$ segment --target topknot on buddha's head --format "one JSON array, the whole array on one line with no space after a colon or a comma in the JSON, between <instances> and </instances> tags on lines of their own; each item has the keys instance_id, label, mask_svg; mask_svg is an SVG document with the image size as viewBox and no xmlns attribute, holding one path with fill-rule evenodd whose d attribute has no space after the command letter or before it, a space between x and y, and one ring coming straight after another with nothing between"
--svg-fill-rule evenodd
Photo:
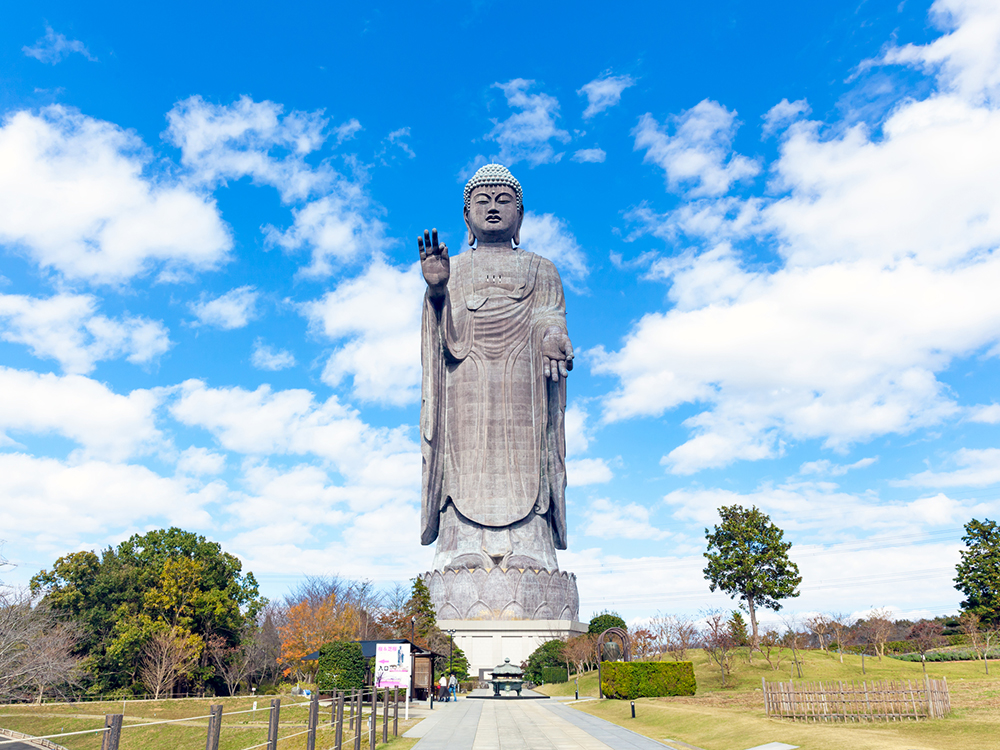
<instances>
[{"instance_id":1,"label":"topknot on buddha's head","mask_svg":"<svg viewBox=\"0 0 1000 750\"><path fill-rule=\"evenodd\" d=\"M522 188L518 181L507 168L500 164L490 163L480 168L466 184L464 192L464 199L465 207L469 209L472 194L475 188L482 186L489 186L502 185L510 188L515 192L518 210L523 208Z\"/></svg>"}]
</instances>

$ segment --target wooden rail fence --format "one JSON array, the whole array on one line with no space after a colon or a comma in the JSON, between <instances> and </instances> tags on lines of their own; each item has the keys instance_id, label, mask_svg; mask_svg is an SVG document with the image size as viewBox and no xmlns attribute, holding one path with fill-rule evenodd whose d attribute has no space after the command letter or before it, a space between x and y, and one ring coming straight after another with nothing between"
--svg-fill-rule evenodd
<instances>
[{"instance_id":1,"label":"wooden rail fence","mask_svg":"<svg viewBox=\"0 0 1000 750\"><path fill-rule=\"evenodd\" d=\"M839 722L868 720L885 721L942 717L951 711L949 693L946 679L936 680L927 678L923 681L899 680L880 681L790 682L768 683L762 678L766 716L799 720Z\"/></svg>"}]
</instances>

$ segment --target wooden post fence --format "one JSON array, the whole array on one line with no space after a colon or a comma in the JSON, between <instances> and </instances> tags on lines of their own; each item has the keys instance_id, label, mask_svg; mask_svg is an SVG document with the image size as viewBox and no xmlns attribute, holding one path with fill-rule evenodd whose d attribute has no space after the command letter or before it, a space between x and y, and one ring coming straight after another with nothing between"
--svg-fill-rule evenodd
<instances>
[{"instance_id":1,"label":"wooden post fence","mask_svg":"<svg viewBox=\"0 0 1000 750\"><path fill-rule=\"evenodd\" d=\"M384 743L388 742L388 718L389 710L388 689L383 689L383 717L382 738L382 742Z\"/></svg>"},{"instance_id":2,"label":"wooden post fence","mask_svg":"<svg viewBox=\"0 0 1000 750\"><path fill-rule=\"evenodd\" d=\"M394 707L393 724L393 737L398 736L398 719L399 711L398 688L395 688L393 692L393 703Z\"/></svg>"},{"instance_id":3,"label":"wooden post fence","mask_svg":"<svg viewBox=\"0 0 1000 750\"><path fill-rule=\"evenodd\" d=\"M362 712L360 708L362 704L361 695L358 691L355 691L354 700L358 705L358 709L356 717L352 719L352 726L354 730L354 750L360 750L361 746L361 730ZM354 716L354 706L352 702L352 716Z\"/></svg>"},{"instance_id":4,"label":"wooden post fence","mask_svg":"<svg viewBox=\"0 0 1000 750\"><path fill-rule=\"evenodd\" d=\"M108 730L103 733L102 740L101 750L119 750L119 746L123 719L123 714L106 714L105 727Z\"/></svg>"},{"instance_id":5,"label":"wooden post fence","mask_svg":"<svg viewBox=\"0 0 1000 750\"><path fill-rule=\"evenodd\" d=\"M369 750L374 750L377 740L376 728L377 714L377 689L373 687L372 689L371 704L371 709L369 727Z\"/></svg>"},{"instance_id":6,"label":"wooden post fence","mask_svg":"<svg viewBox=\"0 0 1000 750\"><path fill-rule=\"evenodd\" d=\"M335 750L342 750L343 738L344 704L344 693L339 693L334 703L334 708L335 722L334 726L335 736Z\"/></svg>"},{"instance_id":7,"label":"wooden post fence","mask_svg":"<svg viewBox=\"0 0 1000 750\"><path fill-rule=\"evenodd\" d=\"M307 750L316 750L316 734L318 725L319 713L319 697L317 692L312 692L309 708L307 728Z\"/></svg>"},{"instance_id":8,"label":"wooden post fence","mask_svg":"<svg viewBox=\"0 0 1000 750\"><path fill-rule=\"evenodd\" d=\"M278 733L280 713L280 699L272 699L270 709L267 742L267 750L278 750Z\"/></svg>"},{"instance_id":9,"label":"wooden post fence","mask_svg":"<svg viewBox=\"0 0 1000 750\"><path fill-rule=\"evenodd\" d=\"M768 716L810 721L896 721L908 719L941 718L950 712L950 700L946 680L924 679L923 684L909 680L845 682L788 682L768 683L762 678L765 711Z\"/></svg>"},{"instance_id":10,"label":"wooden post fence","mask_svg":"<svg viewBox=\"0 0 1000 750\"><path fill-rule=\"evenodd\" d=\"M223 709L223 705L219 704L210 705L210 716L208 725L206 745L206 750L219 750L219 746Z\"/></svg>"}]
</instances>

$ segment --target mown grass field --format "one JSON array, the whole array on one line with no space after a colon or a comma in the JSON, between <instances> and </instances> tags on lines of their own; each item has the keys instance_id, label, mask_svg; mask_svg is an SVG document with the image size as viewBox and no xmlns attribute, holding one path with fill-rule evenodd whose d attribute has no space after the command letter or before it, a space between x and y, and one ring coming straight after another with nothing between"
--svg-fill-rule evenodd
<instances>
[{"instance_id":1,"label":"mown grass field","mask_svg":"<svg viewBox=\"0 0 1000 750\"><path fill-rule=\"evenodd\" d=\"M265 742L267 737L268 708L271 696L256 697L258 712L235 713L252 709L254 698L191 699L131 702L124 704L125 715L120 750L202 750L206 745L207 719L188 719L208 715L211 703L224 704L223 724L220 736L220 750L241 750ZM38 736L43 736L103 727L105 714L123 712L123 702L32 705L0 706L0 727ZM305 698L282 696L279 738L303 731L306 725L308 706ZM100 733L94 733L53 739L70 750L101 750ZM330 708L322 706L316 747L325 750L334 746L334 734L330 727ZM281 750L303 750L306 746L306 734L280 741ZM390 742L383 746L390 750L408 750L416 740L391 737L391 714L390 710ZM418 722L414 718L407 722L399 718L399 734ZM138 726L150 722L182 719L177 723ZM367 731L362 738L362 747L367 749ZM381 739L381 722L377 730Z\"/></svg>"},{"instance_id":2,"label":"mown grass field","mask_svg":"<svg viewBox=\"0 0 1000 750\"><path fill-rule=\"evenodd\" d=\"M694 663L699 692L691 697L640 699L636 701L636 720L631 720L629 701L592 701L576 704L576 708L659 740L677 740L708 750L742 750L776 740L814 750L849 748L853 750L1000 750L1000 663L991 667L992 675L987 677L982 662L950 662L927 665L930 677L947 677L953 710L948 718L937 720L835 724L809 724L765 717L760 679L788 681L791 673L791 651L784 652L780 670L776 672L755 654L753 664L737 660L727 688L721 688L718 668L699 650L687 654ZM866 674L862 674L860 656L844 655L842 665L837 654L812 651L799 652L805 681L903 679L922 680L922 665L890 659L865 658ZM597 696L597 672L582 675L579 682L581 696ZM539 691L552 695L574 695L574 681L541 687Z\"/></svg>"}]
</instances>

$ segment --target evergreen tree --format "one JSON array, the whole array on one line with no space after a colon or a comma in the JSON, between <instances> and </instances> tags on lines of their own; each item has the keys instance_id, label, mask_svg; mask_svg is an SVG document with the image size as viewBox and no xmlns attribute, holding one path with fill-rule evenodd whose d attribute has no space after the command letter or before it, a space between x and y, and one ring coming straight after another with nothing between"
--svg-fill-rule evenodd
<instances>
[{"instance_id":1,"label":"evergreen tree","mask_svg":"<svg viewBox=\"0 0 1000 750\"><path fill-rule=\"evenodd\" d=\"M961 558L956 568L955 587L967 597L961 604L963 611L978 615L982 621L995 625L1000 625L1000 525L988 519L980 521L974 519L965 525L966 534L962 537L967 549L960 551Z\"/></svg>"},{"instance_id":2,"label":"evergreen tree","mask_svg":"<svg viewBox=\"0 0 1000 750\"><path fill-rule=\"evenodd\" d=\"M588 633L594 635L599 635L608 629L615 627L627 629L625 622L618 613L606 610L592 617L588 626Z\"/></svg>"},{"instance_id":3,"label":"evergreen tree","mask_svg":"<svg viewBox=\"0 0 1000 750\"><path fill-rule=\"evenodd\" d=\"M754 507L749 511L738 505L719 507L721 524L715 526L713 531L706 530L708 566L703 571L712 591L719 589L735 598L740 598L750 617L751 625L751 646L756 647L759 641L756 608L765 607L777 611L781 608L780 600L800 595L797 588L801 581L797 565L787 557L792 544L783 540L783 531L773 524L768 515Z\"/></svg>"}]
</instances>

